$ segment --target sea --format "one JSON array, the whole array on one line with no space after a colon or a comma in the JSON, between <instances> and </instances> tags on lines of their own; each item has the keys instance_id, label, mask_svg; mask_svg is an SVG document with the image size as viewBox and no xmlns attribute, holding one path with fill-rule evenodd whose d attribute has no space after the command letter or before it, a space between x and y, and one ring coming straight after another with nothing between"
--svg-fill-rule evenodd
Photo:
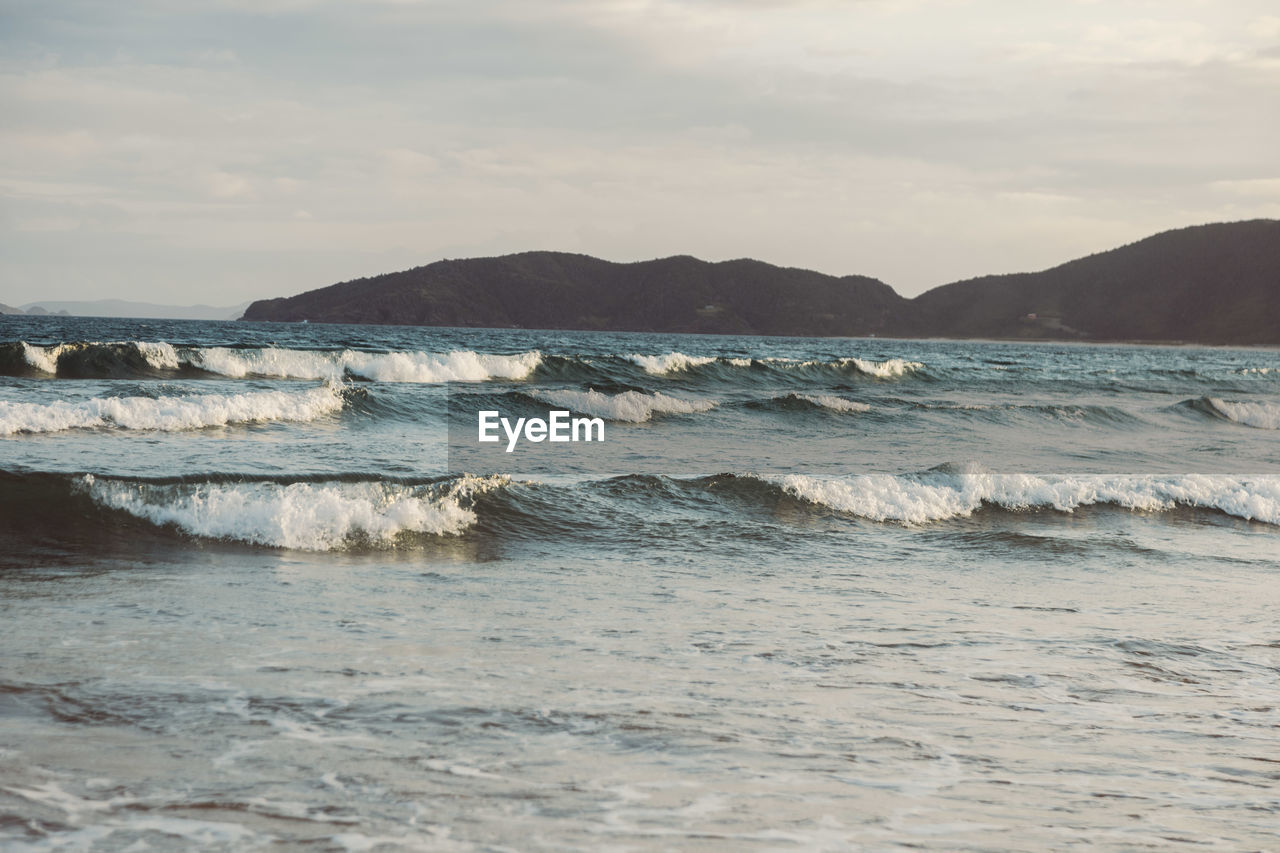
<instances>
[{"instance_id":1,"label":"sea","mask_svg":"<svg viewBox=\"0 0 1280 853\"><path fill-rule=\"evenodd\" d=\"M3 316L0 320L0 850L642 851L1279 850L1280 837L1280 350L1169 346L752 337ZM601 425L589 441L479 441L484 411L519 423L561 412Z\"/></svg>"}]
</instances>

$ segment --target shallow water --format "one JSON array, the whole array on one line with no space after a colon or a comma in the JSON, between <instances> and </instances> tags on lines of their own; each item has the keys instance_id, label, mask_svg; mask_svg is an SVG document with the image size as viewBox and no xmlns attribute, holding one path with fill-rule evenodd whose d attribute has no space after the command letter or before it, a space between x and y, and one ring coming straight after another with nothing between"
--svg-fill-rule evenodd
<instances>
[{"instance_id":1,"label":"shallow water","mask_svg":"<svg viewBox=\"0 0 1280 853\"><path fill-rule=\"evenodd\" d=\"M1280 633L1273 618L1280 598L1280 352L1252 350L670 336L6 318L0 327L0 525L0 845L15 849L534 849L1132 849L1197 843L1215 850L1280 847ZM468 441L481 406L532 416L551 402L607 420L604 444L527 446L510 455Z\"/></svg>"}]
</instances>

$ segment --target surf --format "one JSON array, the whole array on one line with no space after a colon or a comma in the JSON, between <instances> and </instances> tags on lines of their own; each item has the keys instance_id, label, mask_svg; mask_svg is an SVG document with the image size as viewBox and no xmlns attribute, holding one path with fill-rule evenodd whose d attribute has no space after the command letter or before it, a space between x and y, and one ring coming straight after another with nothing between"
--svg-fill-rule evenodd
<instances>
[{"instance_id":1,"label":"surf","mask_svg":"<svg viewBox=\"0 0 1280 853\"><path fill-rule=\"evenodd\" d=\"M85 400L38 403L0 400L0 436L95 429L108 430L151 430L171 432L251 423L312 421L341 411L345 404L344 394L337 386L327 385L300 392L270 390L242 393L147 397L140 396L98 397Z\"/></svg>"}]
</instances>

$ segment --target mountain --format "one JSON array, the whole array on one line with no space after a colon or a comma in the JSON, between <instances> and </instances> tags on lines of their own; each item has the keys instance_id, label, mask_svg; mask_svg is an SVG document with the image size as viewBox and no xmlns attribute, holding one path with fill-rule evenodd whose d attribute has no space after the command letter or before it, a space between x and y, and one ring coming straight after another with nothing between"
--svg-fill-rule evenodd
<instances>
[{"instance_id":1,"label":"mountain","mask_svg":"<svg viewBox=\"0 0 1280 853\"><path fill-rule=\"evenodd\" d=\"M791 335L863 335L881 332L905 301L886 284L863 276L838 277L749 260L709 263L685 255L635 263L614 263L583 255L548 252L532 252L501 257L442 261L410 270L342 283L292 297L254 302L245 313L245 320L258 320L470 326Z\"/></svg>"},{"instance_id":2,"label":"mountain","mask_svg":"<svg viewBox=\"0 0 1280 853\"><path fill-rule=\"evenodd\" d=\"M214 307L205 305L179 306L128 301L116 299L106 299L93 301L49 301L45 300L26 304L21 308L30 314L67 314L77 316L158 319L232 320L240 318L247 303L229 307Z\"/></svg>"},{"instance_id":3,"label":"mountain","mask_svg":"<svg viewBox=\"0 0 1280 853\"><path fill-rule=\"evenodd\" d=\"M983 277L937 287L912 300L896 326L896 333L908 336L1080 339L1255 344L1280 344L1280 220L1256 220L1191 227L1162 233L1133 244L1066 263L1043 272Z\"/></svg>"},{"instance_id":4,"label":"mountain","mask_svg":"<svg viewBox=\"0 0 1280 853\"><path fill-rule=\"evenodd\" d=\"M11 314L21 314L25 313L20 309L0 302L0 315Z\"/></svg>"},{"instance_id":5,"label":"mountain","mask_svg":"<svg viewBox=\"0 0 1280 853\"><path fill-rule=\"evenodd\" d=\"M908 301L878 280L861 276L837 277L749 260L708 263L685 255L624 265L577 254L533 252L494 258L446 260L410 270L336 284L292 297L254 301L243 314L246 320L619 330L751 334L1160 341L1236 344L1280 344L1280 220L1257 220L1186 227L1039 272L982 277L940 286Z\"/></svg>"}]
</instances>

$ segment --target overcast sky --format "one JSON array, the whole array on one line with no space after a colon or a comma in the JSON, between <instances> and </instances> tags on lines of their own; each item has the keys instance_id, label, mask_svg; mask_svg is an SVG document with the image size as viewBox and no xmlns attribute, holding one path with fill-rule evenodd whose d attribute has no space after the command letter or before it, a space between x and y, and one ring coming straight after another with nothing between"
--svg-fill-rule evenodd
<instances>
[{"instance_id":1,"label":"overcast sky","mask_svg":"<svg viewBox=\"0 0 1280 853\"><path fill-rule=\"evenodd\" d=\"M1186 224L1280 216L1280 9L1275 0L971 0L165 0L0 0L0 301L118 298L227 305L458 257L552 248L627 262L684 253L715 261L744 256L831 273L875 275L907 295L973 275L1038 269Z\"/></svg>"}]
</instances>

